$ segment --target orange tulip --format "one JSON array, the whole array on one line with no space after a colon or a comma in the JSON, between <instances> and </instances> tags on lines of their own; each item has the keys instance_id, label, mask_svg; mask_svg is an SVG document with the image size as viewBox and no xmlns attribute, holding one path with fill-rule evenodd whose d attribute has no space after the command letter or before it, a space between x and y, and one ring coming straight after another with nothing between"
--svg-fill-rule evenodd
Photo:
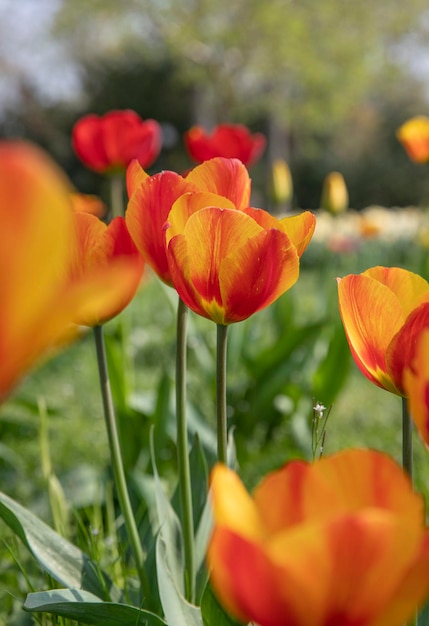
<instances>
[{"instance_id":1,"label":"orange tulip","mask_svg":"<svg viewBox=\"0 0 429 626\"><path fill-rule=\"evenodd\" d=\"M253 165L261 156L265 148L266 142L265 136L261 133L251 134L246 126L238 124L218 124L210 135L201 126L195 126L186 132L184 138L187 149L192 159L197 162L200 163L215 157L238 158L247 166Z\"/></svg>"},{"instance_id":2,"label":"orange tulip","mask_svg":"<svg viewBox=\"0 0 429 626\"><path fill-rule=\"evenodd\" d=\"M173 204L182 195L189 192L204 191L223 196L231 201L231 206L242 209L248 206L250 195L250 178L244 165L239 160L217 158L197 166L185 177L170 171L165 171L150 177L144 171L137 162L131 163L127 171L127 187L129 198L126 214L127 227L137 247L147 262L165 284L173 285L166 255L164 225Z\"/></svg>"},{"instance_id":3,"label":"orange tulip","mask_svg":"<svg viewBox=\"0 0 429 626\"><path fill-rule=\"evenodd\" d=\"M116 217L107 225L95 216L85 213L75 213L74 218L76 233L76 245L70 271L70 280L72 285L79 285L82 292L82 305L74 312L74 321L79 324L91 326L105 322L120 313L129 303L134 296L142 277L144 262L129 234L124 218ZM99 298L85 298L84 292L92 292L98 290Z\"/></svg>"},{"instance_id":4,"label":"orange tulip","mask_svg":"<svg viewBox=\"0 0 429 626\"><path fill-rule=\"evenodd\" d=\"M395 462L383 453L366 450L347 450L311 463L293 461L265 477L251 498L236 474L222 465L216 465L211 476L211 491L214 525L207 556L212 585L221 603L237 620L268 626L403 626L429 594L429 532L424 523L424 506L422 498L413 491L409 480Z\"/></svg>"},{"instance_id":5,"label":"orange tulip","mask_svg":"<svg viewBox=\"0 0 429 626\"><path fill-rule=\"evenodd\" d=\"M195 312L221 325L225 325L243 320L270 304L293 285L299 277L299 258L311 238L315 223L314 216L308 212L296 217L279 220L262 210L250 208L239 211L229 199L209 193L195 192L181 196L175 203L169 215L166 233L169 268L174 285L184 303Z\"/></svg>"},{"instance_id":6,"label":"orange tulip","mask_svg":"<svg viewBox=\"0 0 429 626\"><path fill-rule=\"evenodd\" d=\"M404 371L404 388L408 401L408 410L416 426L423 441L429 447L429 363L428 359L429 349L429 329L424 329L417 339L417 343L415 357L413 361Z\"/></svg>"},{"instance_id":7,"label":"orange tulip","mask_svg":"<svg viewBox=\"0 0 429 626\"><path fill-rule=\"evenodd\" d=\"M348 342L356 364L365 376L376 385L399 395L405 395L402 378L404 367L410 365L414 356L415 340L421 329L429 325L429 284L421 277L404 269L396 268L374 267L358 275L350 275L338 280L339 308Z\"/></svg>"},{"instance_id":8,"label":"orange tulip","mask_svg":"<svg viewBox=\"0 0 429 626\"><path fill-rule=\"evenodd\" d=\"M72 145L77 155L88 168L101 173L120 171L125 170L133 159L137 159L144 168L149 167L158 156L161 148L161 127L155 120L150 119L143 121L137 113L131 110L116 110L111 111L100 117L93 114L86 115L77 121L72 132Z\"/></svg>"},{"instance_id":9,"label":"orange tulip","mask_svg":"<svg viewBox=\"0 0 429 626\"><path fill-rule=\"evenodd\" d=\"M0 400L4 398L21 376L43 352L59 340L70 321L70 312L58 305L58 292L61 291L70 254L70 233L72 226L72 215L70 205L70 187L62 172L37 148L23 142L1 142L0 147L0 204L1 222L0 269L2 278L0 282L1 298L0 348L2 365L0 369Z\"/></svg>"},{"instance_id":10,"label":"orange tulip","mask_svg":"<svg viewBox=\"0 0 429 626\"><path fill-rule=\"evenodd\" d=\"M106 284L111 283L110 267L106 266L102 279L95 281L94 276L71 279L76 263L76 253L73 221L76 216L72 209L69 183L61 170L39 148L23 142L1 142L0 147L0 217L1 221L0 270L2 278L0 285L1 310L0 315L0 400L4 399L25 373L45 352L76 335L75 323L81 321L83 311L111 311L112 304L118 296L112 286L106 293ZM123 272L114 271L117 283L128 280L129 268L123 268Z\"/></svg>"},{"instance_id":11,"label":"orange tulip","mask_svg":"<svg viewBox=\"0 0 429 626\"><path fill-rule=\"evenodd\" d=\"M71 199L73 210L80 213L88 213L94 215L98 217L103 217L106 212L106 207L99 197L91 194L85 194L74 192L71 195Z\"/></svg>"},{"instance_id":12,"label":"orange tulip","mask_svg":"<svg viewBox=\"0 0 429 626\"><path fill-rule=\"evenodd\" d=\"M425 162L429 161L429 118L424 116L416 116L404 123L397 132L397 137L404 147L410 159L416 162Z\"/></svg>"}]
</instances>

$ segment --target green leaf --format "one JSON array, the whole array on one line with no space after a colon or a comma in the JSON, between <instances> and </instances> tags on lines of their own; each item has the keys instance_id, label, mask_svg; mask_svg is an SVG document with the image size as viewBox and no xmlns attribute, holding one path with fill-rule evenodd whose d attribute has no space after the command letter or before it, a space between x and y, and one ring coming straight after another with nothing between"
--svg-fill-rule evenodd
<instances>
[{"instance_id":1,"label":"green leaf","mask_svg":"<svg viewBox=\"0 0 429 626\"><path fill-rule=\"evenodd\" d=\"M148 611L124 604L108 602L104 602L90 593L76 589L60 589L28 594L23 609L30 612L48 613L76 620L84 624L106 626L165 626L165 622L158 616Z\"/></svg>"},{"instance_id":2,"label":"green leaf","mask_svg":"<svg viewBox=\"0 0 429 626\"><path fill-rule=\"evenodd\" d=\"M167 622L171 626L203 626L203 622L200 608L191 604L186 600L176 584L176 579L169 566L169 561L166 544L162 538L162 528L159 536L158 536L156 549L157 553L157 566L159 591L163 608Z\"/></svg>"},{"instance_id":3,"label":"green leaf","mask_svg":"<svg viewBox=\"0 0 429 626\"><path fill-rule=\"evenodd\" d=\"M0 516L22 541L43 569L47 573L60 584L70 588L82 588L94 594L100 598L118 601L121 596L121 592L95 562L91 560L74 545L62 537L32 513L5 494L0 492Z\"/></svg>"},{"instance_id":4,"label":"green leaf","mask_svg":"<svg viewBox=\"0 0 429 626\"><path fill-rule=\"evenodd\" d=\"M240 623L236 621L226 613L219 603L212 590L211 586L208 584L202 599L201 611L202 611L204 626L240 626Z\"/></svg>"},{"instance_id":5,"label":"green leaf","mask_svg":"<svg viewBox=\"0 0 429 626\"><path fill-rule=\"evenodd\" d=\"M338 324L333 324L325 358L322 360L314 374L313 381L313 396L316 401L320 401L327 406L331 405L347 380L350 368L351 354L342 325Z\"/></svg>"}]
</instances>

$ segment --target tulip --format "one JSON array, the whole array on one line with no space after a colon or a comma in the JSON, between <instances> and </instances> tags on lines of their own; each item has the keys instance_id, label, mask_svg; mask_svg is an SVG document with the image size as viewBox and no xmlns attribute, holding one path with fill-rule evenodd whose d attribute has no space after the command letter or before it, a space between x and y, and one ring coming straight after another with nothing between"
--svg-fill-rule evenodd
<instances>
[{"instance_id":1,"label":"tulip","mask_svg":"<svg viewBox=\"0 0 429 626\"><path fill-rule=\"evenodd\" d=\"M293 182L290 169L287 163L282 159L275 159L272 164L271 179L271 190L273 202L277 205L283 205L288 203L291 201L293 193Z\"/></svg>"},{"instance_id":2,"label":"tulip","mask_svg":"<svg viewBox=\"0 0 429 626\"><path fill-rule=\"evenodd\" d=\"M144 262L129 234L123 217L115 217L108 226L95 216L85 213L75 213L74 220L76 243L70 273L70 280L72 284L82 284L81 288L91 293L96 288L100 294L98 299L94 298L90 299L82 298L82 304L74 315L74 321L82 325L92 326L103 323L117 315L127 306L134 296L141 281L144 266Z\"/></svg>"},{"instance_id":3,"label":"tulip","mask_svg":"<svg viewBox=\"0 0 429 626\"><path fill-rule=\"evenodd\" d=\"M340 172L332 172L325 177L323 185L321 201L321 208L331 213L336 214L342 213L346 211L349 204L349 200L347 188L344 178Z\"/></svg>"},{"instance_id":4,"label":"tulip","mask_svg":"<svg viewBox=\"0 0 429 626\"><path fill-rule=\"evenodd\" d=\"M204 191L228 198L234 207L242 209L248 206L250 195L250 180L247 170L239 160L217 158L197 166L185 177L170 171L165 171L149 177L136 161L132 162L127 171L127 188L129 200L126 212L127 227L139 251L161 280L171 286L172 282L165 247L165 234L163 228L174 202L182 195L189 192Z\"/></svg>"},{"instance_id":5,"label":"tulip","mask_svg":"<svg viewBox=\"0 0 429 626\"><path fill-rule=\"evenodd\" d=\"M71 195L71 199L73 210L80 213L88 213L94 215L98 217L103 217L106 212L106 207L99 197L91 194L85 194L74 192Z\"/></svg>"},{"instance_id":6,"label":"tulip","mask_svg":"<svg viewBox=\"0 0 429 626\"><path fill-rule=\"evenodd\" d=\"M113 285L109 265L95 275L72 277L76 263L76 245L74 219L79 219L72 209L71 186L64 174L43 151L25 142L1 142L0 147L0 202L1 240L0 251L1 293L0 356L2 364L0 375L0 400L4 399L36 361L52 349L76 336L77 332L76 324L82 320L82 313L106 312L110 315L118 296ZM124 265L121 271L117 268L114 272L116 285L122 291L121 281L129 282L128 271L134 276L134 269Z\"/></svg>"},{"instance_id":7,"label":"tulip","mask_svg":"<svg viewBox=\"0 0 429 626\"><path fill-rule=\"evenodd\" d=\"M20 378L41 355L60 339L70 322L69 310L59 305L58 294L62 289L67 264L70 257L70 231L72 227L72 216L70 204L70 188L64 176L42 151L24 142L0 142L0 200L1 230L0 263L2 279L0 283L1 299L0 349L2 366L0 370L0 399L4 399Z\"/></svg>"},{"instance_id":8,"label":"tulip","mask_svg":"<svg viewBox=\"0 0 429 626\"><path fill-rule=\"evenodd\" d=\"M420 276L401 268L374 267L359 275L350 275L338 280L339 309L347 338L354 360L361 371L371 382L380 387L399 395L406 395L402 380L404 368L413 362L415 347L415 340L419 333L425 326L429 326L429 284Z\"/></svg>"},{"instance_id":9,"label":"tulip","mask_svg":"<svg viewBox=\"0 0 429 626\"><path fill-rule=\"evenodd\" d=\"M131 110L116 110L111 111L100 117L94 114L87 115L78 120L72 130L72 145L78 157L89 168L100 173L111 173L119 171L124 171L133 159L137 159L143 168L149 167L158 156L161 148L161 128L155 120L150 119L143 121L137 113Z\"/></svg>"},{"instance_id":10,"label":"tulip","mask_svg":"<svg viewBox=\"0 0 429 626\"><path fill-rule=\"evenodd\" d=\"M218 124L210 135L200 126L195 126L186 132L184 138L187 149L192 159L198 163L217 157L238 158L245 165L250 166L257 162L265 149L266 141L265 136L261 133L251 134L248 128L243 125L237 124Z\"/></svg>"},{"instance_id":11,"label":"tulip","mask_svg":"<svg viewBox=\"0 0 429 626\"><path fill-rule=\"evenodd\" d=\"M422 163L429 161L429 118L424 116L416 116L404 123L397 131L397 138L402 144L411 160Z\"/></svg>"},{"instance_id":12,"label":"tulip","mask_svg":"<svg viewBox=\"0 0 429 626\"><path fill-rule=\"evenodd\" d=\"M427 356L429 353L429 329L424 329L417 339L417 343L415 357L412 363L405 368L403 377L404 381L404 388L408 401L408 411L414 422L423 441L429 447L429 362Z\"/></svg>"},{"instance_id":13,"label":"tulip","mask_svg":"<svg viewBox=\"0 0 429 626\"><path fill-rule=\"evenodd\" d=\"M299 275L299 258L309 241L314 229L314 216L309 213L294 217L277 220L263 210L250 208L239 211L228 199L208 193L196 192L181 196L174 204L169 214L166 228L167 254L170 272L175 287L184 303L196 313L212 320L220 326L243 320L270 304L296 283Z\"/></svg>"},{"instance_id":14,"label":"tulip","mask_svg":"<svg viewBox=\"0 0 429 626\"><path fill-rule=\"evenodd\" d=\"M403 626L429 594L429 532L424 523L424 506L422 498L413 491L409 479L391 458L380 452L356 449L343 451L310 464L302 461L293 461L266 476L250 496L236 474L223 465L215 465L211 475L211 492L214 526L208 549L207 558L212 585L219 600L230 614L244 623L250 622L264 626Z\"/></svg>"}]
</instances>

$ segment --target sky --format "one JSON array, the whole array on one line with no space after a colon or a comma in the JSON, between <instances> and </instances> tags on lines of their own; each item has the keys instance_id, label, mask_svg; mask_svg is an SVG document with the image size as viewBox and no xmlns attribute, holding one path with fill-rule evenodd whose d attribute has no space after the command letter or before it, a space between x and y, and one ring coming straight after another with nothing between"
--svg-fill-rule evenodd
<instances>
[{"instance_id":1,"label":"sky","mask_svg":"<svg viewBox=\"0 0 429 626\"><path fill-rule=\"evenodd\" d=\"M69 59L66 44L53 41L49 34L53 18L62 0L0 0L0 116L4 115L7 109L13 106L18 100L22 82L32 87L48 102L74 98L80 89L79 70Z\"/></svg>"}]
</instances>

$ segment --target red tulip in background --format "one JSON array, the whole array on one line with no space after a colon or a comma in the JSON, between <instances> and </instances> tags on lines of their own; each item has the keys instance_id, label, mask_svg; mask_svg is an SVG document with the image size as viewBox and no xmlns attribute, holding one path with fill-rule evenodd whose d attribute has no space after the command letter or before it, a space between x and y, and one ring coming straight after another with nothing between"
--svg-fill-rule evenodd
<instances>
[{"instance_id":1,"label":"red tulip in background","mask_svg":"<svg viewBox=\"0 0 429 626\"><path fill-rule=\"evenodd\" d=\"M414 492L407 476L391 458L381 452L350 449L311 463L295 460L266 476L251 497L236 474L223 465L217 464L211 474L211 494L213 509L214 527L208 551L208 563L212 585L222 605L243 624L250 622L262 626L404 626L429 594L429 530L425 527L423 499Z\"/></svg>"},{"instance_id":2,"label":"red tulip in background","mask_svg":"<svg viewBox=\"0 0 429 626\"><path fill-rule=\"evenodd\" d=\"M143 121L137 113L131 110L115 110L100 116L93 114L86 115L77 121L72 132L72 145L77 155L88 168L100 173L112 172L125 170L131 161L135 158L144 169L153 164L159 154L161 147L161 127L155 120L150 119Z\"/></svg>"},{"instance_id":3,"label":"red tulip in background","mask_svg":"<svg viewBox=\"0 0 429 626\"><path fill-rule=\"evenodd\" d=\"M265 149L266 139L264 135L260 133L251 134L249 130L246 126L238 124L220 124L214 128L213 133L208 133L200 126L195 126L186 132L184 136L185 144L189 154L194 161L201 163L214 157L237 158L243 162L246 166L250 166L257 162Z\"/></svg>"}]
</instances>

